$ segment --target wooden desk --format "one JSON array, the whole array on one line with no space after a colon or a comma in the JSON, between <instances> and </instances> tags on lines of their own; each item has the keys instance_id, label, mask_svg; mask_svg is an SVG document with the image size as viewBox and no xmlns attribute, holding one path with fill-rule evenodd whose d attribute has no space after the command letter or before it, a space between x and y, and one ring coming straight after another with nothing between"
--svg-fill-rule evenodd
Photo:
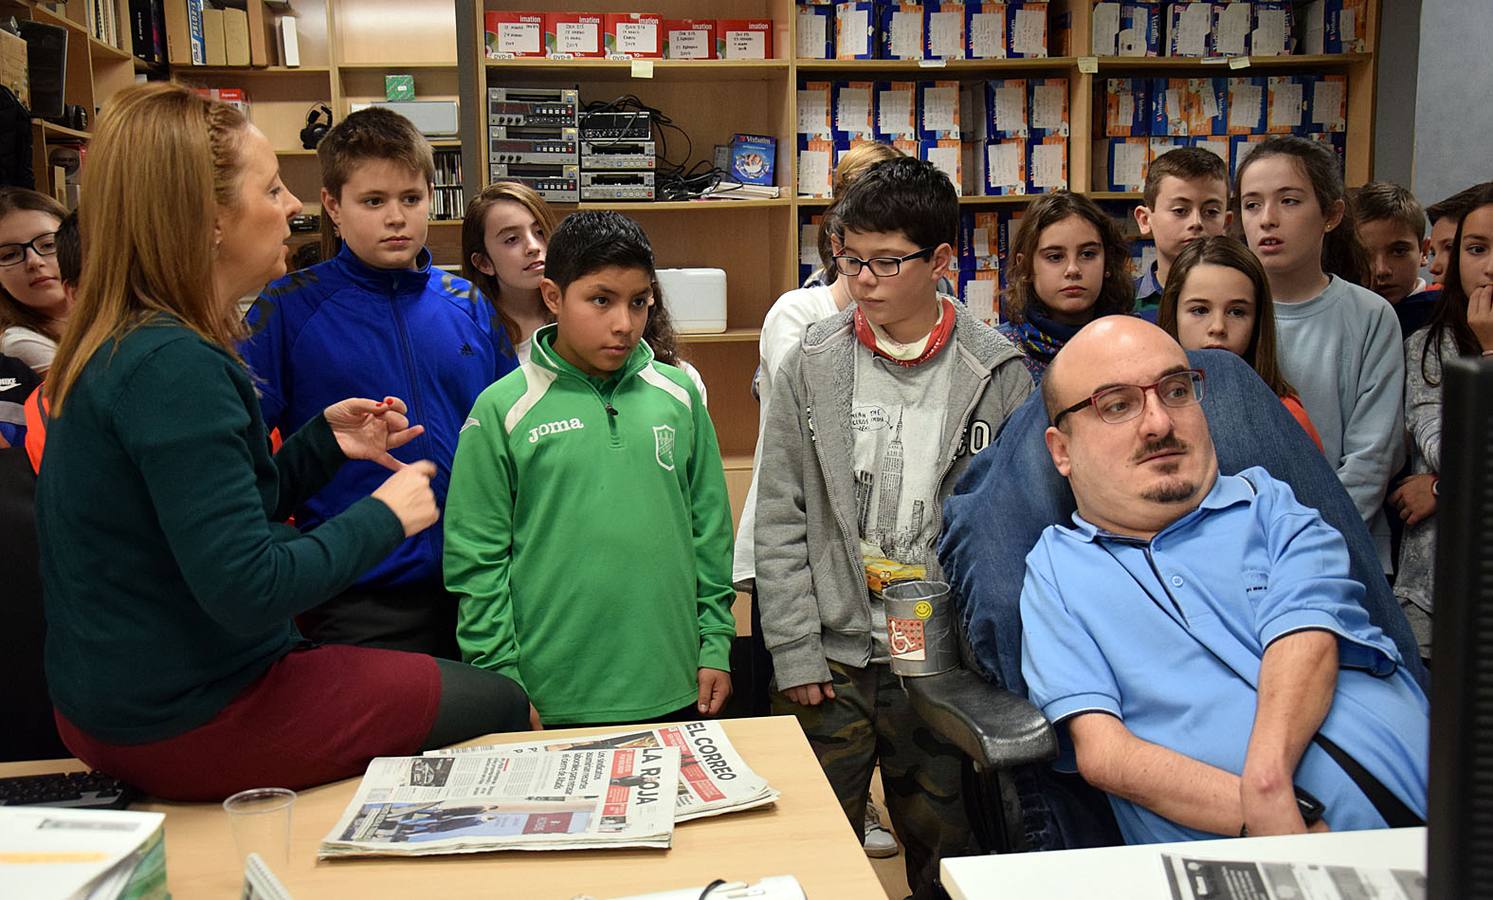
<instances>
[{"instance_id":1,"label":"wooden desk","mask_svg":"<svg viewBox=\"0 0 1493 900\"><path fill-rule=\"evenodd\" d=\"M1160 855L1168 853L1206 859L1284 862L1305 862L1384 869L1411 869L1424 873L1426 861L1426 830L1422 827L1174 843L946 859L941 862L942 882L954 900L984 900L988 898L1040 898L1044 900L1089 900L1098 896L1111 900L1150 900L1170 896Z\"/></svg>"},{"instance_id":2,"label":"wooden desk","mask_svg":"<svg viewBox=\"0 0 1493 900\"><path fill-rule=\"evenodd\" d=\"M724 719L724 727L744 761L782 794L775 806L683 823L677 827L670 850L516 851L408 860L376 859L316 861L314 852L354 794L356 779L299 792L293 812L290 870L278 874L294 898L463 896L568 899L582 893L604 898L704 884L718 877L752 882L769 875L795 874L810 898L880 898L886 896L794 718ZM219 804L143 803L133 808L165 812L169 890L180 899L235 897L241 884L241 867L235 868L227 816ZM0 764L0 776L59 770L66 767L56 762ZM529 735L493 735L469 743L484 744L527 739ZM597 729L546 731L547 736L583 734Z\"/></svg>"}]
</instances>

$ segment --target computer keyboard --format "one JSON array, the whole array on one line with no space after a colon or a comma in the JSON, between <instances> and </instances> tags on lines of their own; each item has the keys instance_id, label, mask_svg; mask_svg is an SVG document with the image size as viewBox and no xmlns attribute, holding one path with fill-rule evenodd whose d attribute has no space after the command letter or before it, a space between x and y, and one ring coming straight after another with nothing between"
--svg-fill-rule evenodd
<instances>
[{"instance_id":1,"label":"computer keyboard","mask_svg":"<svg viewBox=\"0 0 1493 900\"><path fill-rule=\"evenodd\" d=\"M15 806L32 805L92 809L124 809L137 797L134 789L115 778L99 772L70 772L0 778L0 806Z\"/></svg>"}]
</instances>

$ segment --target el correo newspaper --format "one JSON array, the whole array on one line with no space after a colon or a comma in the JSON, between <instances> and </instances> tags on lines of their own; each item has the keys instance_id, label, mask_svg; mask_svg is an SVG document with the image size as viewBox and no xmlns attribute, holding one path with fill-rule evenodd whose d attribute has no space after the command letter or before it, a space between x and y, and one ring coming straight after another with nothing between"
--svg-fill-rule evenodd
<instances>
[{"instance_id":1,"label":"el correo newspaper","mask_svg":"<svg viewBox=\"0 0 1493 900\"><path fill-rule=\"evenodd\" d=\"M376 758L370 764L354 799L318 849L321 858L367 855L413 856L507 850L595 849L611 847L669 847L672 835L671 786L678 782L680 752L673 747L660 747L559 753L506 752L440 757Z\"/></svg>"},{"instance_id":2,"label":"el correo newspaper","mask_svg":"<svg viewBox=\"0 0 1493 900\"><path fill-rule=\"evenodd\" d=\"M1161 854L1174 900L1365 900L1426 900L1426 880L1423 873L1409 870L1368 869L1355 867L1312 864L1208 860Z\"/></svg>"},{"instance_id":3,"label":"el correo newspaper","mask_svg":"<svg viewBox=\"0 0 1493 900\"><path fill-rule=\"evenodd\" d=\"M675 805L675 821L684 821L772 804L780 794L748 767L735 750L719 722L696 721L662 726L651 729L638 729L544 741L441 749L427 752L426 756L459 756L494 753L593 750L611 748L647 748L678 747L682 754L678 792Z\"/></svg>"}]
</instances>

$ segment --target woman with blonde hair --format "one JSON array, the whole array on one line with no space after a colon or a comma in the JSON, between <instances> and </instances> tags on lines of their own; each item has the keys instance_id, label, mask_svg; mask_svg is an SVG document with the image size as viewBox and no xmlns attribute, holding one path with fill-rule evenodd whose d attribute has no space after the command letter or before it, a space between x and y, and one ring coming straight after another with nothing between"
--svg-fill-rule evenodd
<instances>
[{"instance_id":1,"label":"woman with blonde hair","mask_svg":"<svg viewBox=\"0 0 1493 900\"><path fill-rule=\"evenodd\" d=\"M429 462L401 465L388 454L420 433L398 398L348 399L328 407L271 456L253 380L234 349L242 335L236 301L284 273L288 220L302 205L281 182L270 142L235 110L179 86L157 83L122 90L102 115L84 175L81 211L85 277L47 384L52 419L36 503L48 628L45 660L60 734L76 756L161 798L211 800L257 785L308 786L358 774L375 755L404 755L492 731L522 729L531 720L521 687L500 675L418 654L344 646L311 646L302 641L291 618L347 587L405 538L437 522ZM395 472L371 495L306 535L281 523L287 510L319 487L348 459L376 460Z\"/></svg>"}]
</instances>

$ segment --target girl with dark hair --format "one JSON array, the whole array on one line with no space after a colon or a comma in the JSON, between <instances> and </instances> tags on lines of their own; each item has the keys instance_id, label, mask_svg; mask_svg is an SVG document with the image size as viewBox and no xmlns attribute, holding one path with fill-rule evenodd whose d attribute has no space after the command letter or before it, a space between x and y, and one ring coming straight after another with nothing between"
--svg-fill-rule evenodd
<instances>
[{"instance_id":1,"label":"girl with dark hair","mask_svg":"<svg viewBox=\"0 0 1493 900\"><path fill-rule=\"evenodd\" d=\"M1320 450L1322 443L1295 390L1280 371L1276 356L1274 307L1267 277L1257 258L1242 243L1226 236L1197 238L1186 245L1173 264L1158 308L1158 324L1188 350L1224 349L1243 357L1282 401Z\"/></svg>"},{"instance_id":2,"label":"girl with dark hair","mask_svg":"<svg viewBox=\"0 0 1493 900\"><path fill-rule=\"evenodd\" d=\"M1420 642L1422 656L1429 658L1435 557L1437 488L1441 443L1441 384L1444 359L1455 357L1493 356L1493 185L1483 189L1459 223L1448 262L1441 296L1430 323L1405 339L1406 367L1405 409L1411 473L1390 495L1386 505L1405 522L1394 590Z\"/></svg>"},{"instance_id":3,"label":"girl with dark hair","mask_svg":"<svg viewBox=\"0 0 1493 900\"><path fill-rule=\"evenodd\" d=\"M1237 170L1235 197L1244 234L1268 276L1274 302L1280 366L1285 377L1298 389L1303 404L1322 439L1324 452L1373 535L1384 572L1391 572L1390 533L1382 505L1390 479L1403 460L1403 414L1404 364L1399 327L1393 308L1377 295L1356 283L1362 276L1362 248L1355 235L1337 158L1321 143L1294 136L1274 136L1259 144Z\"/></svg>"},{"instance_id":4,"label":"girl with dark hair","mask_svg":"<svg viewBox=\"0 0 1493 900\"><path fill-rule=\"evenodd\" d=\"M1013 244L1013 263L1003 304L1005 322L997 328L1020 349L1034 382L1039 382L1053 357L1082 327L1100 316L1131 313L1135 301L1127 247L1117 224L1086 196L1063 190L1043 195L1028 208Z\"/></svg>"}]
</instances>

